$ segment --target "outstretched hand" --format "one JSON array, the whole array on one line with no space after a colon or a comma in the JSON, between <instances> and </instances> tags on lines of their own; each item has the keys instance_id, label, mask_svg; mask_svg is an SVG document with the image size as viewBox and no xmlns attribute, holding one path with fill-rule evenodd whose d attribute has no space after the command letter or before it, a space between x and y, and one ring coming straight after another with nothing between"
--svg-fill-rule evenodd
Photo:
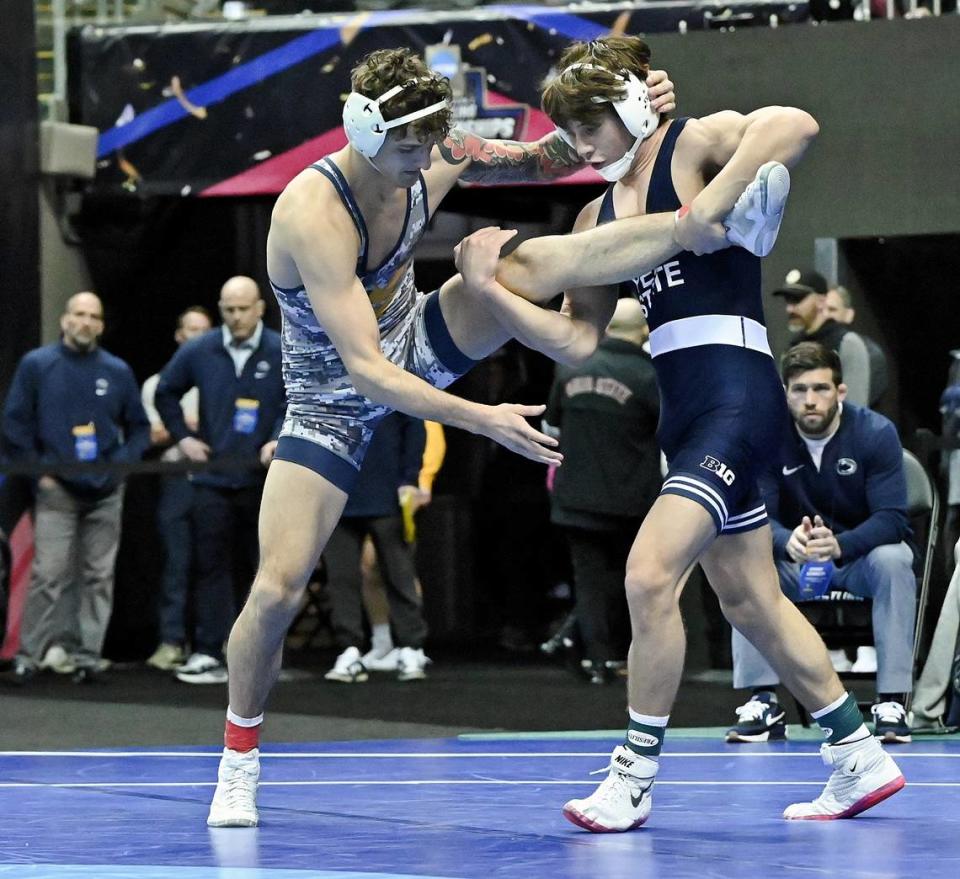
<instances>
[{"instance_id":1,"label":"outstretched hand","mask_svg":"<svg viewBox=\"0 0 960 879\"><path fill-rule=\"evenodd\" d=\"M541 415L545 410L545 405L527 405L504 403L489 408L490 417L479 427L479 432L495 441L506 448L534 461L547 464L560 465L564 457L556 450L557 440L535 429L526 419Z\"/></svg>"},{"instance_id":2,"label":"outstretched hand","mask_svg":"<svg viewBox=\"0 0 960 879\"><path fill-rule=\"evenodd\" d=\"M500 252L505 243L517 234L517 230L505 229L498 227L485 227L464 238L454 249L454 258L456 266L468 287L475 290L483 290L494 281Z\"/></svg>"}]
</instances>

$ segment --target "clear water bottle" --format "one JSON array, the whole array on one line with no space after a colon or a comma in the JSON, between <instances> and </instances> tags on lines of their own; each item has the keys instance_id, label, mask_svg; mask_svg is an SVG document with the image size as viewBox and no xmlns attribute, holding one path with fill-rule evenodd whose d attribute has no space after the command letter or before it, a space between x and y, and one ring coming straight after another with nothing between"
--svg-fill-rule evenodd
<instances>
[{"instance_id":1,"label":"clear water bottle","mask_svg":"<svg viewBox=\"0 0 960 879\"><path fill-rule=\"evenodd\" d=\"M828 592L834 572L834 563L830 559L821 561L808 561L802 565L799 576L799 596L801 600L808 600L821 597Z\"/></svg>"}]
</instances>

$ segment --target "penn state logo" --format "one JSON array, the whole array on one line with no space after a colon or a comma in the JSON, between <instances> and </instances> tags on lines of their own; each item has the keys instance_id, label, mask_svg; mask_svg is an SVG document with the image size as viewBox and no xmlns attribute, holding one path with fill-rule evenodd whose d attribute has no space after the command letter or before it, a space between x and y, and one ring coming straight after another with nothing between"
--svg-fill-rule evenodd
<instances>
[{"instance_id":1,"label":"penn state logo","mask_svg":"<svg viewBox=\"0 0 960 879\"><path fill-rule=\"evenodd\" d=\"M95 396L104 396L108 393L109 387L109 383L108 379L102 377L96 379L95 386Z\"/></svg>"},{"instance_id":2,"label":"penn state logo","mask_svg":"<svg viewBox=\"0 0 960 879\"><path fill-rule=\"evenodd\" d=\"M731 470L723 463L714 457L707 455L699 466L715 474L728 486L732 485L736 478L735 473Z\"/></svg>"},{"instance_id":3,"label":"penn state logo","mask_svg":"<svg viewBox=\"0 0 960 879\"><path fill-rule=\"evenodd\" d=\"M837 462L836 467L836 471L839 475L844 476L851 475L857 472L858 468L858 465L856 461L850 458L840 458Z\"/></svg>"}]
</instances>

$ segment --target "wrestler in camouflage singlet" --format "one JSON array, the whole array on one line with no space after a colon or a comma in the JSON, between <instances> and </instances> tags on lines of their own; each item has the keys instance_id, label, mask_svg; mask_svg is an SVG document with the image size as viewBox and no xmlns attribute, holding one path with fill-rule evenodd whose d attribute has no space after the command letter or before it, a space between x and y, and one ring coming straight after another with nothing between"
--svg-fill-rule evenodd
<instances>
[{"instance_id":1,"label":"wrestler in camouflage singlet","mask_svg":"<svg viewBox=\"0 0 960 879\"><path fill-rule=\"evenodd\" d=\"M288 401L287 413L275 457L308 467L349 492L377 424L390 410L357 393L341 357L316 318L304 287L287 289L271 284L283 314L282 345L284 378ZM409 191L405 221L395 248L378 267L367 267L369 241L366 225L344 176L328 157L310 166L330 180L356 225L361 243L356 273L367 292L378 321L382 351L390 361L439 388L445 388L474 364L455 347L441 315L438 291L424 295L415 289L412 254L430 219L423 175Z\"/></svg>"}]
</instances>

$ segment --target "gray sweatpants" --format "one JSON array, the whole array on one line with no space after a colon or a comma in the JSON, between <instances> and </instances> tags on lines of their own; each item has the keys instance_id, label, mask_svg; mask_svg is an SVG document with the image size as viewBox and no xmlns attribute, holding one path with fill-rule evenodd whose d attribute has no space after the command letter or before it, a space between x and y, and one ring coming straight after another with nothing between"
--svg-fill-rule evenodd
<instances>
[{"instance_id":1,"label":"gray sweatpants","mask_svg":"<svg viewBox=\"0 0 960 879\"><path fill-rule=\"evenodd\" d=\"M120 534L123 488L119 487L103 499L90 501L79 499L56 482L44 480L42 487L38 487L35 511L35 556L21 624L20 655L39 662L51 644L60 643L70 652L95 657L100 656L112 608L114 569Z\"/></svg>"},{"instance_id":2,"label":"gray sweatpants","mask_svg":"<svg viewBox=\"0 0 960 879\"><path fill-rule=\"evenodd\" d=\"M916 608L916 579L912 567L914 554L906 543L879 546L865 556L835 569L831 587L872 599L872 624L877 654L877 693L909 693L913 686L913 649ZM777 674L756 648L734 628L732 638L733 668L733 686L737 688L760 687L780 683ZM798 578L801 565L788 561L778 561L777 566L782 592L796 602L799 594Z\"/></svg>"}]
</instances>

